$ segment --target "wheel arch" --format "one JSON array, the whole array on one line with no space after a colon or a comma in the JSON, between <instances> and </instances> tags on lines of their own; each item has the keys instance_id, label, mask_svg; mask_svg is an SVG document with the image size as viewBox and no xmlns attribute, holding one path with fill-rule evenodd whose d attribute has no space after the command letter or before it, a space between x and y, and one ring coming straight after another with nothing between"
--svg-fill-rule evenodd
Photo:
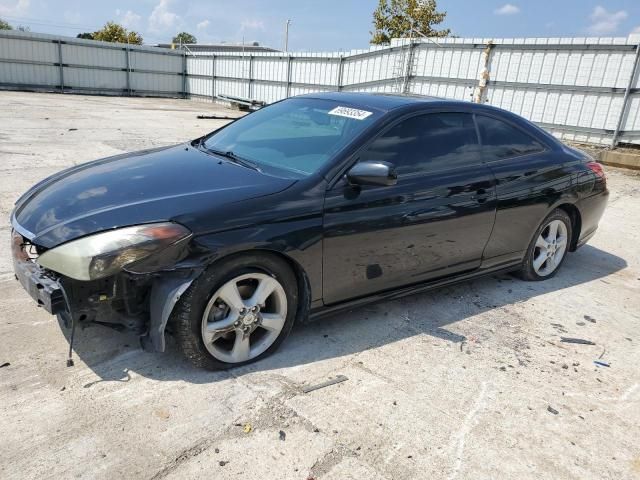
<instances>
[{"instance_id":1,"label":"wheel arch","mask_svg":"<svg viewBox=\"0 0 640 480\"><path fill-rule=\"evenodd\" d=\"M307 273L300 263L284 252L278 250L261 247L258 248L236 251L216 258L206 267L209 268L222 261L226 261L232 258L248 255L262 254L271 256L279 259L285 262L293 272L296 278L297 282L299 302L298 309L296 313L296 319L303 319L307 317L310 309L312 295L311 294L311 284Z\"/></svg>"},{"instance_id":2,"label":"wheel arch","mask_svg":"<svg viewBox=\"0 0 640 480\"><path fill-rule=\"evenodd\" d=\"M574 204L568 203L563 203L555 207L562 210L570 217L572 224L572 238L570 239L569 250L571 252L575 251L577 247L578 239L580 238L580 234L582 226L582 221L581 214L579 210Z\"/></svg>"},{"instance_id":3,"label":"wheel arch","mask_svg":"<svg viewBox=\"0 0 640 480\"><path fill-rule=\"evenodd\" d=\"M257 248L233 252L217 257L206 265L192 271L186 275L160 277L153 283L150 296L150 309L149 328L147 334L141 337L141 345L144 350L161 352L165 351L165 341L164 337L167 324L179 299L199 276L207 269L221 262L236 257L252 254L261 253L281 259L290 267L296 278L297 282L299 303L295 319L307 319L311 304L311 286L307 273L299 263L289 256L280 251L263 248Z\"/></svg>"}]
</instances>

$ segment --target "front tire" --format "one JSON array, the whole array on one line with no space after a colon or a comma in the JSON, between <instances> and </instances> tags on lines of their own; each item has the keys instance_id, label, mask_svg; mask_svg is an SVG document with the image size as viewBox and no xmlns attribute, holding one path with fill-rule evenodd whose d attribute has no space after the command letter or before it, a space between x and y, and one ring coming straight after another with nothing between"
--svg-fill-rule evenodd
<instances>
[{"instance_id":1,"label":"front tire","mask_svg":"<svg viewBox=\"0 0 640 480\"><path fill-rule=\"evenodd\" d=\"M212 370L227 369L256 361L274 352L287 336L292 328L298 308L298 289L295 275L285 261L271 254L247 254L223 260L209 267L190 287L177 303L171 317L178 344L187 358L196 366Z\"/></svg>"},{"instance_id":2,"label":"front tire","mask_svg":"<svg viewBox=\"0 0 640 480\"><path fill-rule=\"evenodd\" d=\"M521 270L517 273L520 278L529 281L539 281L551 278L556 274L566 257L572 236L572 223L570 217L564 210L556 209L545 219L535 233L530 243Z\"/></svg>"}]
</instances>

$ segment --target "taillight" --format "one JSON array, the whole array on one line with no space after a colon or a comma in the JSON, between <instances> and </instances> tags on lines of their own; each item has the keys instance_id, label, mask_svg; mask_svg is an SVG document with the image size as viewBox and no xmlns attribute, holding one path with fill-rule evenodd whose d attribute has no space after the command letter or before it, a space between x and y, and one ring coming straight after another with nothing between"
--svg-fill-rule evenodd
<instances>
[{"instance_id":1,"label":"taillight","mask_svg":"<svg viewBox=\"0 0 640 480\"><path fill-rule=\"evenodd\" d=\"M604 180L606 180L606 175L604 171L603 167L600 163L596 162L588 162L586 165L593 173Z\"/></svg>"}]
</instances>

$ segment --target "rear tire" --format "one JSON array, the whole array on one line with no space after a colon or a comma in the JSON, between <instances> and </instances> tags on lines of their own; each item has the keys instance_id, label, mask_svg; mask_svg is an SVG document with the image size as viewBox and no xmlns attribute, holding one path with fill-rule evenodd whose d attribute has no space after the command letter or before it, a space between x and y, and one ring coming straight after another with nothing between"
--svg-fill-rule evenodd
<instances>
[{"instance_id":1,"label":"rear tire","mask_svg":"<svg viewBox=\"0 0 640 480\"><path fill-rule=\"evenodd\" d=\"M521 279L529 281L539 281L551 278L556 274L566 257L572 236L572 223L570 217L564 210L556 209L545 219L535 233L528 247L522 267L516 274Z\"/></svg>"},{"instance_id":2,"label":"rear tire","mask_svg":"<svg viewBox=\"0 0 640 480\"><path fill-rule=\"evenodd\" d=\"M212 370L226 369L254 362L273 353L285 339L293 326L298 308L298 292L296 276L284 260L267 253L234 256L220 261L211 266L194 282L177 303L170 318L175 332L177 342L184 354L195 366Z\"/></svg>"}]
</instances>

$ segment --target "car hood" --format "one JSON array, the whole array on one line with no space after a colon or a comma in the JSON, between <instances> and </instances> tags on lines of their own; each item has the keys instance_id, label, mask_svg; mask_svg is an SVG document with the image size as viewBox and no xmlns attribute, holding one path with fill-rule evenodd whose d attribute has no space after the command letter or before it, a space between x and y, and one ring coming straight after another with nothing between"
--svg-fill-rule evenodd
<instances>
[{"instance_id":1,"label":"car hood","mask_svg":"<svg viewBox=\"0 0 640 480\"><path fill-rule=\"evenodd\" d=\"M130 225L160 221L179 221L197 234L202 228L211 228L211 223L200 221L214 210L219 212L226 205L275 193L285 189L295 181L272 176L233 163L184 144L111 157L70 168L52 176L35 185L17 201L12 217L14 227L36 244L48 248L87 234Z\"/></svg>"}]
</instances>

